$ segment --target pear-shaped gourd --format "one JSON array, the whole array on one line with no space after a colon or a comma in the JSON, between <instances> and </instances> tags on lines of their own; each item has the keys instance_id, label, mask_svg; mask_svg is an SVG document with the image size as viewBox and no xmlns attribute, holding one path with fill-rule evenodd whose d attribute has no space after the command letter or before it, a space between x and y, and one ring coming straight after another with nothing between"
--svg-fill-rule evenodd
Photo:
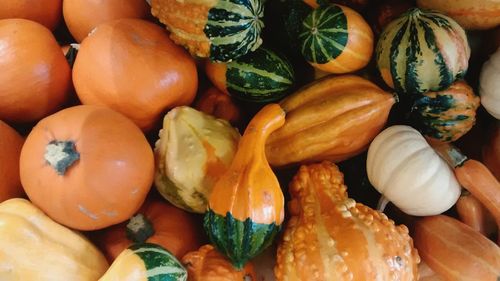
<instances>
[{"instance_id":1,"label":"pear-shaped gourd","mask_svg":"<svg viewBox=\"0 0 500 281\"><path fill-rule=\"evenodd\" d=\"M242 268L248 260L256 256L264 249L269 246L280 228L284 218L284 198L278 181L267 161L264 148L266 140L270 133L283 125L285 121L285 111L277 104L269 104L260 110L249 123L241 139L235 156L228 170L216 183L209 198L208 210L204 218L204 226L211 242L218 250L229 258L235 267Z\"/></svg>"},{"instance_id":2,"label":"pear-shaped gourd","mask_svg":"<svg viewBox=\"0 0 500 281\"><path fill-rule=\"evenodd\" d=\"M408 126L400 125L395 125L384 130L374 139L369 148L367 159L367 173L370 183L386 198L404 212L411 215L424 216L440 214L453 206L460 196L460 187L451 169L443 159L439 156L418 131Z\"/></svg>"}]
</instances>

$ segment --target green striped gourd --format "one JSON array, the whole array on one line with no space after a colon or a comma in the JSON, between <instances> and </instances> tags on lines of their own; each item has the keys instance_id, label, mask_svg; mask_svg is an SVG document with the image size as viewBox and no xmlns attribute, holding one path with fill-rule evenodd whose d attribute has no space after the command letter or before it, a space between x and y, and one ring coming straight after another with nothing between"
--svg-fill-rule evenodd
<instances>
[{"instance_id":1,"label":"green striped gourd","mask_svg":"<svg viewBox=\"0 0 500 281\"><path fill-rule=\"evenodd\" d=\"M387 84L398 92L416 95L431 91L440 91L446 89L455 81L465 75L468 65L468 60L470 56L470 50L465 32L454 20L440 13L412 8L398 18L388 24L382 33L376 48L376 55L377 65L382 77Z\"/></svg>"},{"instance_id":2,"label":"green striped gourd","mask_svg":"<svg viewBox=\"0 0 500 281\"><path fill-rule=\"evenodd\" d=\"M267 161L264 148L266 140L271 132L282 126L285 121L285 111L277 104L267 104L251 120L240 140L237 152L229 168L216 183L209 198L208 210L204 218L204 226L210 240L217 250L229 258L232 264L239 269L243 268L247 261L255 257L271 244L274 238L280 229L284 218L284 197L278 181Z\"/></svg>"},{"instance_id":3,"label":"green striped gourd","mask_svg":"<svg viewBox=\"0 0 500 281\"><path fill-rule=\"evenodd\" d=\"M165 24L173 41L187 48L191 54L201 57L207 57L212 60L226 62L255 50L261 45L262 41L260 34L264 25L262 20L263 14L263 0L186 0L182 1L174 0L151 0L152 14Z\"/></svg>"},{"instance_id":4,"label":"green striped gourd","mask_svg":"<svg viewBox=\"0 0 500 281\"><path fill-rule=\"evenodd\" d=\"M413 107L412 112L416 122L416 127L425 135L430 138L445 142L455 141L469 131L475 123L475 119L476 111L480 103L479 97L475 95L471 87L464 81L458 81L451 85L448 89L438 92L429 92L425 93L416 100Z\"/></svg>"},{"instance_id":5,"label":"green striped gourd","mask_svg":"<svg viewBox=\"0 0 500 281\"><path fill-rule=\"evenodd\" d=\"M214 85L220 90L240 100L252 102L270 102L278 100L284 97L290 90L294 83L294 73L292 65L285 57L265 48L260 48L255 51L227 63L216 63L207 61L206 69L207 75Z\"/></svg>"},{"instance_id":6,"label":"green striped gourd","mask_svg":"<svg viewBox=\"0 0 500 281\"><path fill-rule=\"evenodd\" d=\"M174 255L157 244L149 243L133 244L121 253L114 261L110 268L98 281L119 281L123 280L146 281L183 281L187 280L187 271Z\"/></svg>"},{"instance_id":7,"label":"green striped gourd","mask_svg":"<svg viewBox=\"0 0 500 281\"><path fill-rule=\"evenodd\" d=\"M331 73L346 73L355 71L360 69L367 65L370 60L373 50L373 32L367 23L360 14L350 8L344 6L333 4L321 6L312 11L303 22L301 31L299 35L299 39L301 43L301 52L305 59L315 68Z\"/></svg>"}]
</instances>

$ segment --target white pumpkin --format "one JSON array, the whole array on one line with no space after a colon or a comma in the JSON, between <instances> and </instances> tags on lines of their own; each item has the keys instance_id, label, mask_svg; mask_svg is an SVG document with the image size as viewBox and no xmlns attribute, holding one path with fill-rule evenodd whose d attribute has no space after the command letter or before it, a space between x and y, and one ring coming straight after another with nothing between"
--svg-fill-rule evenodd
<instances>
[{"instance_id":1,"label":"white pumpkin","mask_svg":"<svg viewBox=\"0 0 500 281\"><path fill-rule=\"evenodd\" d=\"M386 129L377 136L370 145L367 158L367 173L370 182L382 195L404 212L411 215L420 216L437 215L447 210L455 204L459 197L461 190L452 170L447 164L432 148L418 131L409 126L397 125Z\"/></svg>"},{"instance_id":2,"label":"white pumpkin","mask_svg":"<svg viewBox=\"0 0 500 281\"><path fill-rule=\"evenodd\" d=\"M495 53L490 57L488 61L484 63L481 72L480 76L480 80L479 91L481 99L481 103L490 114L496 118L500 120L500 46Z\"/></svg>"}]
</instances>

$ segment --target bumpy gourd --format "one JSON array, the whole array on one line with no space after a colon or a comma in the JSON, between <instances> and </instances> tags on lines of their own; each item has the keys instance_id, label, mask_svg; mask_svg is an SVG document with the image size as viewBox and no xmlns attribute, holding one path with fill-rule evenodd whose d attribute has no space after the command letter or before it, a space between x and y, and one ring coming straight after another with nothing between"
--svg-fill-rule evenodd
<instances>
[{"instance_id":1,"label":"bumpy gourd","mask_svg":"<svg viewBox=\"0 0 500 281\"><path fill-rule=\"evenodd\" d=\"M210 196L207 213L204 218L204 226L211 242L218 250L229 258L235 267L242 268L248 260L256 256L264 249L270 245L276 234L280 230L284 217L284 198L278 181L267 161L264 149L265 142L270 133L283 125L285 121L285 111L277 104L269 104L260 110L249 123L241 139L235 156L229 168L215 185Z\"/></svg>"},{"instance_id":2,"label":"bumpy gourd","mask_svg":"<svg viewBox=\"0 0 500 281\"><path fill-rule=\"evenodd\" d=\"M262 19L264 11L263 2L259 0L188 0L184 1L172 0L151 0L152 15L156 17L170 30L172 40L188 49L191 54L201 57L207 57L215 61L229 61L255 50L262 44L261 31L264 25Z\"/></svg>"},{"instance_id":3,"label":"bumpy gourd","mask_svg":"<svg viewBox=\"0 0 500 281\"><path fill-rule=\"evenodd\" d=\"M468 66L468 60L470 56L470 50L465 32L462 27L452 19L438 12L421 10L414 7L387 25L380 37L376 49L377 66L385 83L400 93L416 95L430 91L440 91L446 89L456 80L464 76Z\"/></svg>"},{"instance_id":4,"label":"bumpy gourd","mask_svg":"<svg viewBox=\"0 0 500 281\"><path fill-rule=\"evenodd\" d=\"M203 246L198 250L188 253L182 258L182 262L185 266L188 272L188 281L258 281L252 262L248 262L242 270L235 269L228 259L218 252L213 246L208 244Z\"/></svg>"},{"instance_id":5,"label":"bumpy gourd","mask_svg":"<svg viewBox=\"0 0 500 281\"><path fill-rule=\"evenodd\" d=\"M343 175L335 164L326 161L321 163L301 167L290 185L289 190L292 198L288 206L291 217L287 225L278 249L275 273L277 281L322 280L391 280L410 281L417 280L417 265L420 259L405 225L396 226L387 216L349 198L343 180Z\"/></svg>"},{"instance_id":6,"label":"bumpy gourd","mask_svg":"<svg viewBox=\"0 0 500 281\"><path fill-rule=\"evenodd\" d=\"M361 77L352 75L345 75L341 76L329 76L313 82L281 101L280 104L287 113L285 125L271 134L266 144L266 154L271 165L275 167L287 166L299 163L304 164L324 160L341 161L359 153L366 149L370 142L382 129L387 120L390 110L396 101L396 97L389 93L384 91L373 83Z\"/></svg>"},{"instance_id":7,"label":"bumpy gourd","mask_svg":"<svg viewBox=\"0 0 500 281\"><path fill-rule=\"evenodd\" d=\"M458 81L445 90L438 92L429 92L425 93L415 101L412 110L417 126L422 133L432 139L442 141L449 142L457 140L469 131L475 123L476 111L480 104L480 99L474 93L471 87L464 81Z\"/></svg>"}]
</instances>

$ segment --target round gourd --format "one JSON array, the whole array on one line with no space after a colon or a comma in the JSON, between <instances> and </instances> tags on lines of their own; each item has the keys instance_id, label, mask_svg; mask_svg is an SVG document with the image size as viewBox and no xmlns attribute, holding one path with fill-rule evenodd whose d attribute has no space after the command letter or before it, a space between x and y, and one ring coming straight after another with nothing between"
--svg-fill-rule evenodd
<instances>
[{"instance_id":1,"label":"round gourd","mask_svg":"<svg viewBox=\"0 0 500 281\"><path fill-rule=\"evenodd\" d=\"M334 73L346 73L355 71L360 69L367 65L371 58L373 50L373 32L367 23L360 14L350 8L340 5L332 4L318 7L309 14L303 22L301 32L298 37L301 42L301 51L306 60L314 67L327 72Z\"/></svg>"},{"instance_id":2,"label":"round gourd","mask_svg":"<svg viewBox=\"0 0 500 281\"><path fill-rule=\"evenodd\" d=\"M475 95L471 87L464 81L458 81L451 85L448 89L438 92L427 92L417 99L413 105L412 112L416 120L417 126L422 133L432 139L447 142L451 142L458 139L470 130L475 123L475 119L476 111L480 103L479 97Z\"/></svg>"},{"instance_id":3,"label":"round gourd","mask_svg":"<svg viewBox=\"0 0 500 281\"><path fill-rule=\"evenodd\" d=\"M9 122L29 122L36 121L56 111L67 99L71 86L71 69L63 54L59 45L50 30L36 22L23 19L6 19L0 21L0 67L1 71L0 80L0 119Z\"/></svg>"},{"instance_id":4,"label":"round gourd","mask_svg":"<svg viewBox=\"0 0 500 281\"><path fill-rule=\"evenodd\" d=\"M430 91L440 91L446 89L456 80L464 76L468 67L468 62L470 55L470 50L465 32L462 27L452 19L440 13L412 8L402 15L387 25L381 35L376 48L376 56L377 66L384 81L399 93L414 94L418 95Z\"/></svg>"},{"instance_id":5,"label":"round gourd","mask_svg":"<svg viewBox=\"0 0 500 281\"><path fill-rule=\"evenodd\" d=\"M500 79L498 79L500 72L500 47L497 50L482 67L480 78L479 91L481 98L481 103L490 114L495 118L500 120Z\"/></svg>"},{"instance_id":6,"label":"round gourd","mask_svg":"<svg viewBox=\"0 0 500 281\"><path fill-rule=\"evenodd\" d=\"M261 31L264 25L262 20L264 11L263 0L187 0L183 1L173 0L151 0L152 14L165 24L167 29L171 32L170 36L174 42L187 48L191 54L201 57L207 57L214 61L226 62L246 54L257 49L263 41L260 37Z\"/></svg>"},{"instance_id":7,"label":"round gourd","mask_svg":"<svg viewBox=\"0 0 500 281\"><path fill-rule=\"evenodd\" d=\"M0 8L0 19L7 19L20 18L34 21L39 23L51 30L54 30L61 19L62 15L62 0L46 0L42 1L38 0L2 0Z\"/></svg>"},{"instance_id":8,"label":"round gourd","mask_svg":"<svg viewBox=\"0 0 500 281\"><path fill-rule=\"evenodd\" d=\"M20 172L21 182L30 200L57 222L72 228L82 230L91 230L104 228L124 221L131 217L141 206L153 182L154 168L153 152L143 133L135 124L123 115L104 107L98 106L81 105L65 109L41 120L30 132L21 151L20 162Z\"/></svg>"},{"instance_id":9,"label":"round gourd","mask_svg":"<svg viewBox=\"0 0 500 281\"><path fill-rule=\"evenodd\" d=\"M451 169L447 164L432 148L418 131L408 126L400 125L395 125L384 130L375 138L368 149L367 164L367 174L370 182L382 195L407 214L418 216L427 216L441 213L453 206L460 196L460 187Z\"/></svg>"},{"instance_id":10,"label":"round gourd","mask_svg":"<svg viewBox=\"0 0 500 281\"><path fill-rule=\"evenodd\" d=\"M194 108L200 111L218 118L226 120L233 125L239 124L242 118L243 113L241 108L233 101L231 97L226 94L215 87L211 87L201 94L195 103Z\"/></svg>"},{"instance_id":11,"label":"round gourd","mask_svg":"<svg viewBox=\"0 0 500 281\"><path fill-rule=\"evenodd\" d=\"M112 20L126 18L146 18L149 14L149 6L145 0L88 0L63 0L63 10L64 20L70 33L77 42L82 42L85 37L96 27L100 24Z\"/></svg>"},{"instance_id":12,"label":"round gourd","mask_svg":"<svg viewBox=\"0 0 500 281\"><path fill-rule=\"evenodd\" d=\"M195 96L198 84L196 65L192 57L183 49L172 42L164 29L157 25L143 20L135 19L120 19L101 24L81 43L73 69L73 78L75 89L79 98L83 104L104 105L113 109L125 115L134 121L144 131L151 129L161 118L165 111L176 106L190 104Z\"/></svg>"},{"instance_id":13,"label":"round gourd","mask_svg":"<svg viewBox=\"0 0 500 281\"><path fill-rule=\"evenodd\" d=\"M187 271L177 259L167 250L156 244L150 243L144 243L142 244L135 244L126 249L117 257L108 270L98 281L120 281L124 280L143 281L187 281Z\"/></svg>"},{"instance_id":14,"label":"round gourd","mask_svg":"<svg viewBox=\"0 0 500 281\"><path fill-rule=\"evenodd\" d=\"M233 97L244 101L255 102L270 102L279 100L287 94L294 83L294 70L287 58L265 48L260 48L255 51L233 60L227 63L218 63L207 61L206 68L207 75L213 84L220 90Z\"/></svg>"},{"instance_id":15,"label":"round gourd","mask_svg":"<svg viewBox=\"0 0 500 281\"><path fill-rule=\"evenodd\" d=\"M466 29L490 29L500 25L500 6L498 0L478 0L474 1L466 0L417 0L417 7L439 11L447 15L457 21L460 25Z\"/></svg>"},{"instance_id":16,"label":"round gourd","mask_svg":"<svg viewBox=\"0 0 500 281\"><path fill-rule=\"evenodd\" d=\"M154 243L159 245L166 249L179 259L189 252L198 249L202 244L203 231L200 220L192 214L186 212L164 201L151 199L146 201L133 217L126 222L105 229L96 234L94 241L104 253L110 262L116 259L119 254L128 247L135 243Z\"/></svg>"},{"instance_id":17,"label":"round gourd","mask_svg":"<svg viewBox=\"0 0 500 281\"><path fill-rule=\"evenodd\" d=\"M24 193L21 185L19 173L19 160L21 151L24 141L23 137L6 123L0 120L0 194L0 202L16 197L21 197Z\"/></svg>"}]
</instances>

